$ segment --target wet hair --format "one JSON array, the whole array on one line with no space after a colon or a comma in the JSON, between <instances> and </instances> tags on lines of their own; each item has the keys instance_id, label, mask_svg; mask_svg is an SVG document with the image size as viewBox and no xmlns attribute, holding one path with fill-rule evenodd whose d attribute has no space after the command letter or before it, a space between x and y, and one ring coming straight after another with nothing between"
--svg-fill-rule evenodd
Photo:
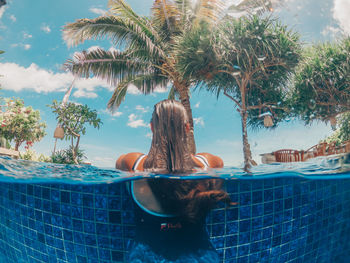
<instances>
[{"instance_id":1,"label":"wet hair","mask_svg":"<svg viewBox=\"0 0 350 263\"><path fill-rule=\"evenodd\" d=\"M161 172L174 173L191 172L194 167L194 163L191 157L188 147L186 127L186 123L188 123L188 119L185 108L183 106L180 102L173 100L163 100L155 105L151 121L153 128L153 135L151 148L144 163L144 169Z\"/></svg>"},{"instance_id":2,"label":"wet hair","mask_svg":"<svg viewBox=\"0 0 350 263\"><path fill-rule=\"evenodd\" d=\"M188 119L185 109L181 103L174 100L164 100L155 105L151 121L153 128L153 137L150 151L145 160L144 165L144 170L146 171L176 174L181 174L193 172L195 165L188 148L186 126ZM149 179L148 183L165 213L170 214L176 214L182 217L188 221L195 222L204 218L209 211L220 201L230 203L229 195L225 191L221 190L222 184L222 180L217 179L195 180L175 180L160 178L158 179Z\"/></svg>"}]
</instances>

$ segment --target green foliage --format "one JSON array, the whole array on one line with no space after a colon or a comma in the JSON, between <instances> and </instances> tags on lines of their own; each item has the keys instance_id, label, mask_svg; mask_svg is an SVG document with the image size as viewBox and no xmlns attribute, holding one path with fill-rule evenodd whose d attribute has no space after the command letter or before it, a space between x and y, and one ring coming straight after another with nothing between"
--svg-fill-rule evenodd
<instances>
[{"instance_id":1,"label":"green foliage","mask_svg":"<svg viewBox=\"0 0 350 263\"><path fill-rule=\"evenodd\" d=\"M71 150L72 156L74 163L79 164L79 144L81 135L85 135L86 131L86 125L88 124L94 127L99 129L100 125L102 125L102 122L100 118L98 118L96 110L91 110L87 105L83 105L70 102L63 106L55 100L54 100L52 105L48 105L56 115L59 125L64 129L65 133L64 138L67 140L71 140ZM65 152L66 155L63 155L65 158L68 152ZM56 158L60 159L59 156Z\"/></svg>"},{"instance_id":2,"label":"green foliage","mask_svg":"<svg viewBox=\"0 0 350 263\"><path fill-rule=\"evenodd\" d=\"M68 149L56 151L54 154L53 152L50 158L53 163L64 164L76 164L75 160L73 156L73 149L70 145L70 148ZM86 157L85 156L84 151L78 148L75 154L76 154L76 160L78 164L83 162Z\"/></svg>"},{"instance_id":3,"label":"green foliage","mask_svg":"<svg viewBox=\"0 0 350 263\"><path fill-rule=\"evenodd\" d=\"M197 80L197 84L218 95L226 92L235 102L240 111L247 109L249 124L254 127L263 127L263 119L257 116L267 111L272 113L275 124L287 116L285 101L286 92L285 88L300 58L301 48L298 34L290 30L275 18L254 15L246 17L242 17L238 19L224 19L215 31L205 29L206 24L201 24L204 28L187 34L182 43L178 46L179 60L178 66L184 76L193 80Z\"/></svg>"},{"instance_id":4,"label":"green foliage","mask_svg":"<svg viewBox=\"0 0 350 263\"><path fill-rule=\"evenodd\" d=\"M99 129L102 122L100 118L98 118L96 110L91 110L87 105L83 105L70 102L61 108L61 104L54 100L52 105L48 105L52 110L55 115L56 113L56 119L61 127L65 130L65 139L68 140L75 139L81 135L85 135L86 131L86 125L88 124L94 127Z\"/></svg>"},{"instance_id":5,"label":"green foliage","mask_svg":"<svg viewBox=\"0 0 350 263\"><path fill-rule=\"evenodd\" d=\"M111 40L117 48L124 51L96 49L77 53L72 60L68 60L65 66L77 76L86 77L93 75L105 79L113 85L117 86L108 104L109 109L117 108L125 98L129 84L134 84L139 90L145 94L151 93L157 87L161 86L166 87L169 82L176 83L182 83L187 93L191 83L181 77L175 66L177 62L177 53L176 44L183 39L185 34L195 28L203 22L212 25L225 15L223 8L224 1L218 0L192 2L188 0L176 0L172 1L154 0L151 16L147 17L137 15L124 0L109 0L109 14L93 19L80 19L73 23L65 25L63 30L64 38L69 45L76 45L91 39L97 39L106 38ZM269 0L263 2L270 2Z\"/></svg>"},{"instance_id":6,"label":"green foliage","mask_svg":"<svg viewBox=\"0 0 350 263\"><path fill-rule=\"evenodd\" d=\"M350 112L342 114L337 118L337 128L334 133L330 136L326 138L326 142L329 142L336 141L338 145L342 143L350 140Z\"/></svg>"},{"instance_id":7,"label":"green foliage","mask_svg":"<svg viewBox=\"0 0 350 263\"><path fill-rule=\"evenodd\" d=\"M183 74L184 78L190 79L200 87L219 95L224 94L234 102L242 118L243 148L244 154L245 170L249 171L250 166L255 163L252 159L247 132L247 124L254 128L264 127L264 119L263 114L271 114L274 120L274 126L289 114L285 106L285 88L299 60L301 49L298 34L288 29L277 20L267 16L252 15L237 19L229 18L223 19L217 28L209 28L206 23L201 23L201 29L195 30L188 33L177 46L178 61L177 66L179 71Z\"/></svg>"},{"instance_id":8,"label":"green foliage","mask_svg":"<svg viewBox=\"0 0 350 263\"><path fill-rule=\"evenodd\" d=\"M339 125L340 136L339 136L343 143L344 142L350 140L350 113L344 113L346 114L342 114L338 119Z\"/></svg>"},{"instance_id":9,"label":"green foliage","mask_svg":"<svg viewBox=\"0 0 350 263\"><path fill-rule=\"evenodd\" d=\"M4 138L10 141L15 141L15 151L19 148L23 142L27 142L31 144L35 142L39 141L46 135L45 131L46 125L44 122L40 122L40 113L38 110L34 110L31 106L25 108L23 100L19 99L5 99L5 109L0 115L0 124L1 122L0 132Z\"/></svg>"},{"instance_id":10,"label":"green foliage","mask_svg":"<svg viewBox=\"0 0 350 263\"><path fill-rule=\"evenodd\" d=\"M336 43L317 44L305 50L304 58L297 71L294 83L294 88L291 93L290 103L293 107L293 113L307 123L309 123L316 119L326 121L331 117L335 117L339 114L350 111L350 36Z\"/></svg>"},{"instance_id":11,"label":"green foliage","mask_svg":"<svg viewBox=\"0 0 350 263\"><path fill-rule=\"evenodd\" d=\"M44 154L40 154L38 155L34 150L28 149L24 152L20 152L20 159L28 160L32 161L43 162L52 162L51 157L45 156Z\"/></svg>"}]
</instances>

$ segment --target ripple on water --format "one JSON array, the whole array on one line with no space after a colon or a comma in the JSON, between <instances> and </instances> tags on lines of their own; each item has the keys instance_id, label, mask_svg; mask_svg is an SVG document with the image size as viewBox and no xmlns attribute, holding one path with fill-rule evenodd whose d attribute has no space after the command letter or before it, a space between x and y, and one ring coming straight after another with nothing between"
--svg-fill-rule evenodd
<instances>
[{"instance_id":1,"label":"ripple on water","mask_svg":"<svg viewBox=\"0 0 350 263\"><path fill-rule=\"evenodd\" d=\"M0 182L23 181L30 183L35 182L56 182L73 184L80 183L109 183L125 181L137 179L154 177L169 178L176 180L184 178L180 175L173 175L155 174L143 172L133 173L125 172L110 168L103 168L87 165L69 165L46 163L12 159L8 157L0 157ZM252 180L280 177L298 177L310 179L341 179L350 178L350 153L341 155L315 158L306 162L264 164L253 167L250 173L244 172L241 168L235 167L226 167L222 169L216 169L205 171L199 171L186 176L187 179L221 178L227 180L235 179L246 180Z\"/></svg>"}]
</instances>

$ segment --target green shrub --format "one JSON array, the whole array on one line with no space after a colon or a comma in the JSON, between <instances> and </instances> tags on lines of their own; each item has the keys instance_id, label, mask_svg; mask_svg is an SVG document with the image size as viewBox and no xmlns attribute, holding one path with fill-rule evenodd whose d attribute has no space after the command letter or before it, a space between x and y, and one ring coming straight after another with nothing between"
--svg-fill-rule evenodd
<instances>
[{"instance_id":1,"label":"green shrub","mask_svg":"<svg viewBox=\"0 0 350 263\"><path fill-rule=\"evenodd\" d=\"M70 146L69 149L61 150L55 152L51 154L51 159L53 163L64 164L75 164L73 156L72 146ZM82 150L78 148L77 152L76 153L76 160L77 160L79 164L83 162L86 157L83 150Z\"/></svg>"}]
</instances>

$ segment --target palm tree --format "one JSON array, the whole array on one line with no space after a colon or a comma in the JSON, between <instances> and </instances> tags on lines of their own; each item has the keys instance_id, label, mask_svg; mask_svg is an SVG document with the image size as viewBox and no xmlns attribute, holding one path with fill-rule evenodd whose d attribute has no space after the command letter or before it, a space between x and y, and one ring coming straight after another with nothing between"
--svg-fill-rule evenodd
<instances>
[{"instance_id":1,"label":"palm tree","mask_svg":"<svg viewBox=\"0 0 350 263\"><path fill-rule=\"evenodd\" d=\"M151 93L157 87L172 84L172 88L169 97L177 93L188 114L191 130L189 145L192 153L196 152L193 133L193 120L189 97L189 91L192 83L181 75L176 68L177 60L175 45L185 31L189 31L198 26L203 21L209 24L213 24L222 12L221 0L198 0L194 6L190 0L155 0L152 9L152 15L148 17L138 15L122 0L109 0L109 14L93 19L80 19L64 26L64 38L69 45L76 45L90 39L98 39L106 37L112 40L116 48L121 48L122 52L116 49L105 50L98 48L93 50L76 53L73 59L67 61L66 66L72 73L78 76L87 78L91 75L104 79L116 87L114 92L108 103L108 108L112 110L117 108L125 98L129 84L134 84L139 90L145 94Z\"/></svg>"},{"instance_id":2,"label":"palm tree","mask_svg":"<svg viewBox=\"0 0 350 263\"><path fill-rule=\"evenodd\" d=\"M254 15L246 17L242 17L238 19L223 19L217 30L199 30L190 32L183 38L183 42L178 45L178 68L186 78L195 81L200 86L219 95L223 94L232 100L241 116L245 170L248 171L253 163L247 132L247 124L257 128L263 126L275 126L277 122L283 119L286 115L285 103L286 91L284 87L288 82L293 71L299 60L301 48L298 35L294 32L289 30L278 21L270 17ZM270 123L266 123L266 114L269 114ZM273 117L275 124L271 122Z\"/></svg>"}]
</instances>

